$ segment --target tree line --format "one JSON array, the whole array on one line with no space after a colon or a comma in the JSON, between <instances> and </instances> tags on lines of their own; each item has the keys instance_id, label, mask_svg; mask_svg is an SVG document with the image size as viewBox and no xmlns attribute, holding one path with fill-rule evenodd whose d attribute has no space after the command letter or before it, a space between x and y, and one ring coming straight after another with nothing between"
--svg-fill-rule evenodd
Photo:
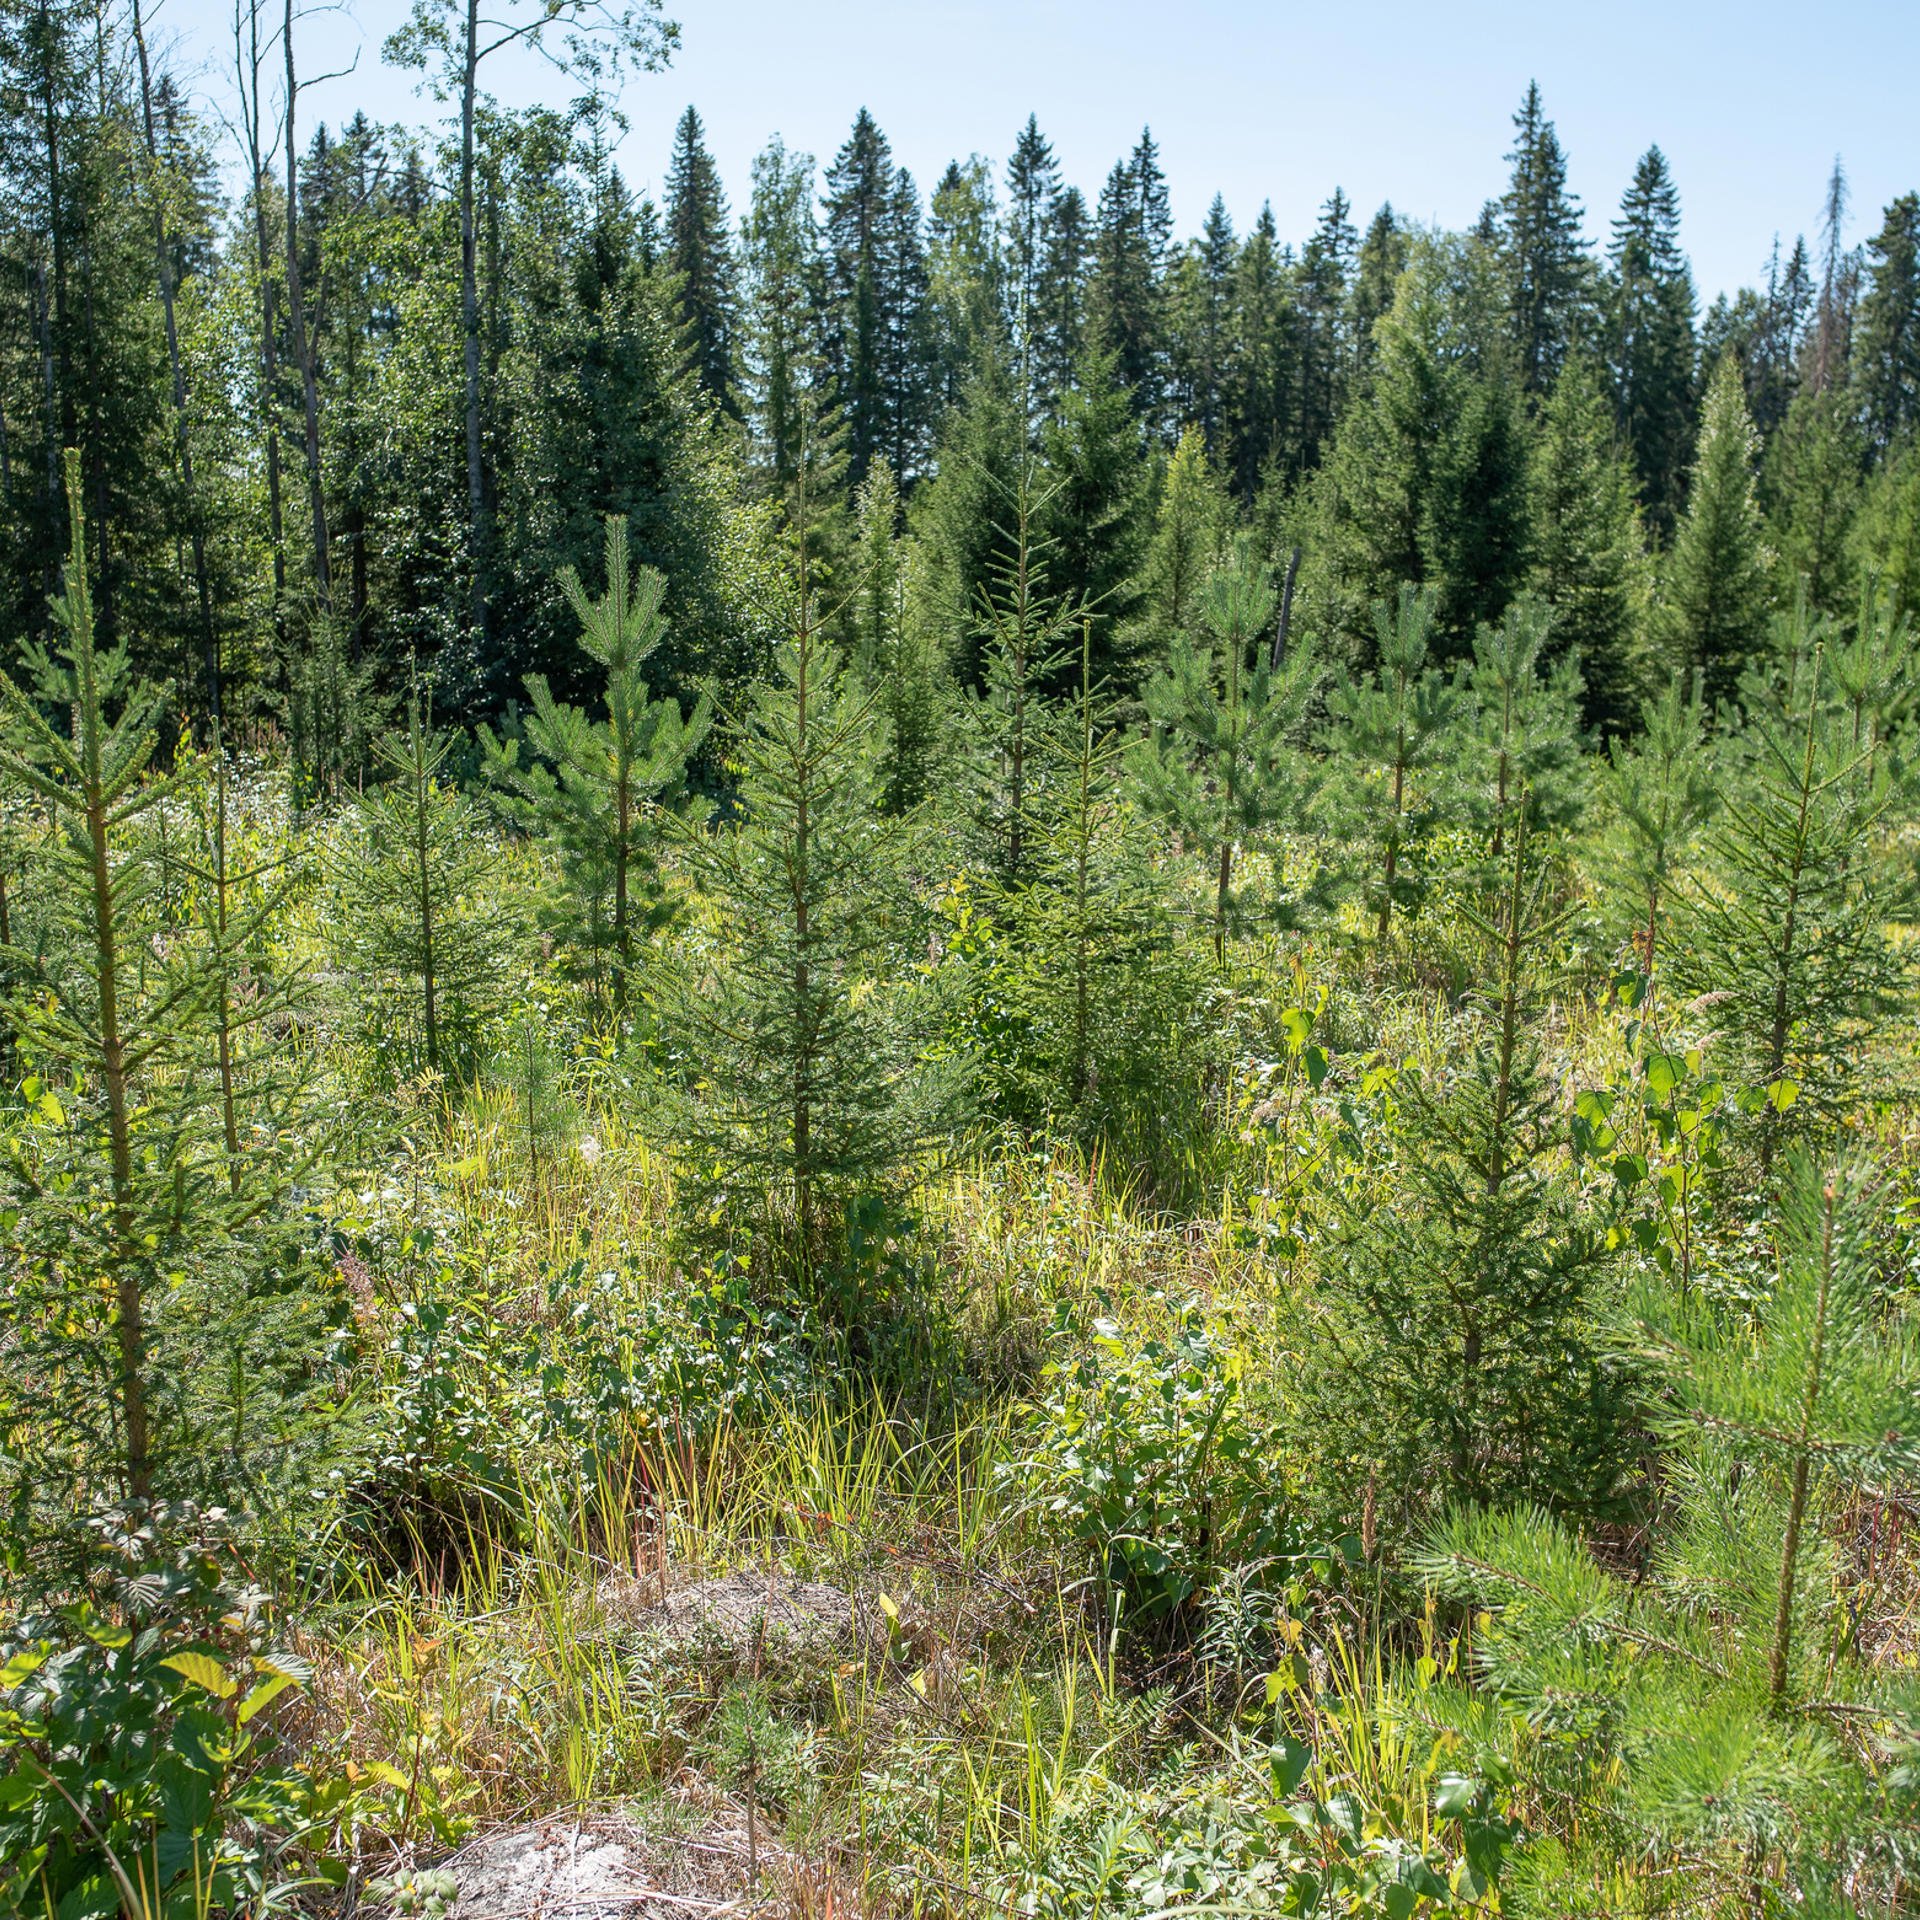
<instances>
[{"instance_id":1,"label":"tree line","mask_svg":"<svg viewBox=\"0 0 1920 1920\"><path fill-rule=\"evenodd\" d=\"M237 108L224 128L152 55L144 19L43 0L0 23L0 545L5 643L42 642L69 532L60 450L79 449L103 634L173 681L189 724L273 725L321 787L355 779L414 662L431 663L446 712L472 722L507 710L530 671L581 692L561 574L593 564L605 514L627 518L640 560L668 579L664 689L733 700L772 658L780 623L767 612L808 446L829 447L807 534L843 646L864 603L870 643L910 656L943 693L979 685L981 598L1015 554L1021 477L1060 592L1086 606L1098 669L1136 697L1168 634L1192 628L1201 557L1246 528L1287 575L1286 613L1359 665L1372 661L1371 604L1410 581L1438 594L1437 645L1456 659L1523 594L1544 600L1585 671L1587 721L1620 730L1675 663L1730 693L1777 606L1841 613L1870 577L1903 611L1920 591L1913 422L1920 411L1920 199L1903 194L1858 246L1837 167L1819 234L1769 261L1763 281L1700 311L1680 233L1679 190L1657 146L1638 162L1603 244L1593 244L1537 87L1514 114L1508 189L1462 234L1423 230L1384 205L1362 227L1336 188L1309 236L1283 239L1267 209L1241 234L1217 197L1197 237L1175 237L1159 150L1147 131L1088 200L1030 117L1003 169L973 155L922 191L864 110L826 168L774 141L755 162L749 204L734 217L694 108L678 120L660 204L633 195L611 159L620 69L662 65L675 29L644 7L558 45L576 10L506 12L501 46L539 38L581 83L572 105L508 111L489 98L486 34L427 0L383 49L448 101L446 125L304 127L317 28L250 0L233 34ZM869 591L882 507L902 548L891 608Z\"/></svg>"}]
</instances>

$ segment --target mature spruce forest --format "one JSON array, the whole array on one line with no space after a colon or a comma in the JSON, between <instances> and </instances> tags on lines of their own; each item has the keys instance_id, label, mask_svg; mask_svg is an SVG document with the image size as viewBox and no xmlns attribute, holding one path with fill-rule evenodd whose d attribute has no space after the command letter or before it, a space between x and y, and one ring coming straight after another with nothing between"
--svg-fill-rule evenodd
<instances>
[{"instance_id":1,"label":"mature spruce forest","mask_svg":"<svg viewBox=\"0 0 1920 1920\"><path fill-rule=\"evenodd\" d=\"M731 205L696 109L661 119L680 30L651 7L427 1L361 52L419 75L414 125L317 117L338 23L239 0L227 45L163 50L140 1L0 0L0 1916L195 1920L225 1915L1187 1915L1900 1916L1920 1909L1920 1098L1913 952L1920 869L1920 191L1861 210L1836 163L1819 225L1703 304L1667 159L1649 148L1607 218L1582 207L1537 87L1506 130L1507 189L1460 233L1328 198L1309 234L1210 211L1182 238L1151 132L1083 191L1030 117L1010 151L916 183L865 111L826 164L772 141ZM658 202L630 191L613 156L630 118L669 154ZM493 69L535 47L552 63L547 106L502 107Z\"/></svg>"}]
</instances>

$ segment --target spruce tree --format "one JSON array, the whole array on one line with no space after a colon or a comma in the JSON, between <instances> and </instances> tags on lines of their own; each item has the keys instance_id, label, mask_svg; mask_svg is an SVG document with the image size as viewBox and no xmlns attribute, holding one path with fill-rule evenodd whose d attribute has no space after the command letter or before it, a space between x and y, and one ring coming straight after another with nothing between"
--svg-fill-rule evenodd
<instances>
[{"instance_id":1,"label":"spruce tree","mask_svg":"<svg viewBox=\"0 0 1920 1920\"><path fill-rule=\"evenodd\" d=\"M442 777L457 737L430 724L430 688L416 679L409 691L404 729L392 729L375 744L375 760L389 778L357 800L336 844L331 877L331 932L347 997L342 1011L374 1056L367 1066L379 1077L396 1080L427 1072L459 1087L468 1080L487 1052L493 1023L511 1002L517 926L512 902L502 897L502 862L477 807Z\"/></svg>"},{"instance_id":2,"label":"spruce tree","mask_svg":"<svg viewBox=\"0 0 1920 1920\"><path fill-rule=\"evenodd\" d=\"M1297 393L1298 457L1304 466L1316 464L1343 408L1345 375L1351 357L1346 332L1349 282L1358 240L1349 219L1350 203L1337 187L1302 251L1294 280L1293 314L1296 332L1293 359Z\"/></svg>"},{"instance_id":3,"label":"spruce tree","mask_svg":"<svg viewBox=\"0 0 1920 1920\"><path fill-rule=\"evenodd\" d=\"M1077 187L1066 186L1052 202L1044 224L1042 271L1036 298L1036 325L1033 360L1037 396L1059 396L1072 385L1083 356L1089 349L1089 283L1094 261L1094 225L1084 198Z\"/></svg>"},{"instance_id":4,"label":"spruce tree","mask_svg":"<svg viewBox=\"0 0 1920 1920\"><path fill-rule=\"evenodd\" d=\"M1861 303L1853 350L1852 385L1870 444L1882 456L1898 445L1903 435L1920 423L1920 193L1908 192L1888 205L1880 232L1868 243L1868 286Z\"/></svg>"},{"instance_id":5,"label":"spruce tree","mask_svg":"<svg viewBox=\"0 0 1920 1920\"><path fill-rule=\"evenodd\" d=\"M1265 205L1236 263L1226 411L1229 470L1237 498L1252 499L1270 470L1297 471L1304 461L1298 426L1298 327L1292 289L1285 271L1271 207Z\"/></svg>"},{"instance_id":6,"label":"spruce tree","mask_svg":"<svg viewBox=\"0 0 1920 1920\"><path fill-rule=\"evenodd\" d=\"M1516 346L1522 383L1530 393L1546 393L1578 332L1590 294L1591 265L1583 238L1581 204L1568 190L1566 160L1552 122L1546 118L1537 83L1532 83L1514 116L1515 144L1507 157L1513 171L1498 210L1498 242L1506 283L1511 333Z\"/></svg>"},{"instance_id":7,"label":"spruce tree","mask_svg":"<svg viewBox=\"0 0 1920 1920\"><path fill-rule=\"evenodd\" d=\"M886 728L880 768L880 801L885 813L907 814L928 796L934 784L943 714L940 667L924 610L926 595L909 592L909 572L914 556L899 531L900 501L890 466L883 457L875 460L857 497L850 618L853 666L858 685L878 696L878 717Z\"/></svg>"},{"instance_id":8,"label":"spruce tree","mask_svg":"<svg viewBox=\"0 0 1920 1920\"><path fill-rule=\"evenodd\" d=\"M1183 629L1173 630L1167 665L1147 683L1143 698L1154 729L1133 760L1147 805L1201 856L1212 883L1212 942L1216 967L1225 968L1229 937L1241 924L1245 902L1234 886L1236 851L1255 852L1275 827L1302 821L1317 786L1298 738L1316 685L1317 667L1306 649L1297 647L1275 667L1265 642L1277 605L1269 571L1243 537L1230 557L1210 572L1199 595L1199 622L1215 645L1199 648ZM1270 917L1280 921L1289 905L1275 885ZM1280 867L1280 850L1271 848L1276 876Z\"/></svg>"},{"instance_id":9,"label":"spruce tree","mask_svg":"<svg viewBox=\"0 0 1920 1920\"><path fill-rule=\"evenodd\" d=\"M1167 190L1150 130L1146 130L1128 159L1115 164L1100 195L1093 251L1094 269L1089 295L1092 337L1099 349L1112 356L1116 377L1132 398L1137 414L1157 428L1161 422L1167 373L1168 293L1165 270L1172 229Z\"/></svg>"},{"instance_id":10,"label":"spruce tree","mask_svg":"<svg viewBox=\"0 0 1920 1920\"><path fill-rule=\"evenodd\" d=\"M814 163L809 155L791 154L777 139L754 160L752 205L745 225L746 315L743 366L753 463L767 490L780 498L791 485L798 465L807 390L820 355L815 302L819 262L813 203Z\"/></svg>"},{"instance_id":11,"label":"spruce tree","mask_svg":"<svg viewBox=\"0 0 1920 1920\"><path fill-rule=\"evenodd\" d=\"M1220 555L1231 521L1231 508L1209 456L1202 431L1196 426L1185 428L1161 475L1154 520L1139 581L1137 613L1143 645L1162 649L1172 637L1191 634L1198 620L1202 588Z\"/></svg>"},{"instance_id":12,"label":"spruce tree","mask_svg":"<svg viewBox=\"0 0 1920 1920\"><path fill-rule=\"evenodd\" d=\"M1732 696L1747 663L1760 651L1765 635L1768 563L1755 485L1756 438L1735 359L1722 356L1707 389L1686 507L1664 575L1661 627L1674 666L1703 674L1709 703Z\"/></svg>"},{"instance_id":13,"label":"spruce tree","mask_svg":"<svg viewBox=\"0 0 1920 1920\"><path fill-rule=\"evenodd\" d=\"M1583 711L1587 724L1608 736L1627 730L1635 715L1641 670L1641 629L1651 601L1651 583L1630 473L1615 449L1608 405L1591 361L1577 352L1569 358L1545 403L1530 462L1532 521L1530 589L1554 614L1553 645L1578 658L1585 689Z\"/></svg>"},{"instance_id":14,"label":"spruce tree","mask_svg":"<svg viewBox=\"0 0 1920 1920\"><path fill-rule=\"evenodd\" d=\"M558 847L573 906L571 937L580 948L606 962L607 1008L616 1027L626 1018L635 975L637 936L657 923L664 910L655 860L662 811L681 797L688 761L705 737L712 709L704 695L690 716L673 699L653 700L641 671L664 637L666 581L654 568L631 569L629 527L623 516L608 516L605 529L605 591L592 601L571 568L561 574L561 587L580 624L580 648L605 671L604 721L555 699L544 676L529 676L526 685L532 707L520 739L497 740L484 728L481 737L490 776L518 802L513 809L523 823L549 834Z\"/></svg>"},{"instance_id":15,"label":"spruce tree","mask_svg":"<svg viewBox=\"0 0 1920 1920\"><path fill-rule=\"evenodd\" d=\"M1795 1157L1772 1226L1777 1265L1765 1298L1748 1308L1710 1302L1650 1276L1631 1301L1637 1339L1662 1388L1648 1400L1667 1462L1640 1573L1622 1578L1570 1525L1535 1510L1459 1509L1421 1555L1426 1577L1479 1611L1473 1643L1482 1703L1512 1724L1524 1788L1538 1803L1579 1806L1581 1816L1531 1853L1520 1890L1543 1911L1587 1910L1612 1887L1635 1897L1622 1865L1661 1875L1665 1899L1694 1911L1896 1904L1920 1799L1899 1756L1912 1750L1913 1687L1862 1649L1857 1576L1843 1572L1844 1515L1911 1470L1920 1352L1910 1320L1890 1310L1873 1243L1877 1195L1861 1167Z\"/></svg>"},{"instance_id":16,"label":"spruce tree","mask_svg":"<svg viewBox=\"0 0 1920 1920\"><path fill-rule=\"evenodd\" d=\"M1670 538L1684 497L1694 398L1694 293L1689 265L1679 242L1679 197L1663 152L1655 145L1640 159L1612 229L1604 325L1616 420L1632 459L1643 509L1658 539Z\"/></svg>"},{"instance_id":17,"label":"spruce tree","mask_svg":"<svg viewBox=\"0 0 1920 1920\"><path fill-rule=\"evenodd\" d=\"M702 122L691 105L678 123L666 184L667 267L674 279L673 300L686 344L687 359L702 390L722 410L738 417L736 350L737 289L728 210L717 167L704 144Z\"/></svg>"},{"instance_id":18,"label":"spruce tree","mask_svg":"<svg viewBox=\"0 0 1920 1920\"><path fill-rule=\"evenodd\" d=\"M688 1187L706 1213L728 1208L789 1249L802 1274L822 1275L851 1202L892 1190L915 1149L906 1034L894 971L903 940L902 827L879 813L881 771L875 695L862 693L827 638L805 537L815 475L804 447L796 499L789 634L776 655L773 678L756 686L728 741L736 788L732 824L690 835L688 853L730 938L713 951L710 970L682 981L674 1020L695 1082L687 1127L695 1152Z\"/></svg>"},{"instance_id":19,"label":"spruce tree","mask_svg":"<svg viewBox=\"0 0 1920 1920\"><path fill-rule=\"evenodd\" d=\"M1349 329L1354 381L1362 380L1372 360L1374 328L1393 305L1398 280L1410 257L1411 241L1407 226L1389 203L1383 203L1369 224L1360 245L1350 297Z\"/></svg>"},{"instance_id":20,"label":"spruce tree","mask_svg":"<svg viewBox=\"0 0 1920 1920\"><path fill-rule=\"evenodd\" d=\"M1862 490L1866 449L1855 418L1853 401L1843 388L1800 393L1766 450L1761 490L1774 566L1775 595L1802 594L1813 611L1836 616L1850 609L1853 599L1850 533Z\"/></svg>"},{"instance_id":21,"label":"spruce tree","mask_svg":"<svg viewBox=\"0 0 1920 1920\"><path fill-rule=\"evenodd\" d=\"M1035 116L1030 115L1016 142L1007 170L1008 203L1005 218L1008 283L1007 302L1012 329L1014 363L1021 386L1024 416L1031 419L1043 395L1047 357L1043 342L1044 302L1048 224L1061 191L1059 169L1052 146L1041 133Z\"/></svg>"},{"instance_id":22,"label":"spruce tree","mask_svg":"<svg viewBox=\"0 0 1920 1920\"><path fill-rule=\"evenodd\" d=\"M6 1017L13 1033L27 1118L4 1176L11 1259L9 1338L36 1386L30 1421L10 1420L6 1493L19 1546L33 1550L94 1503L260 1498L310 1465L326 1424L307 1378L326 1304L302 1269L297 1211L286 1202L306 1160L264 1075L234 1083L235 1047L288 1001L268 977L242 1003L232 985L281 896L271 888L240 903L223 843L214 872L188 868L202 913L169 904L177 864L156 857L167 814L197 771L191 756L164 778L150 770L169 695L136 679L125 648L99 646L79 456L64 462L71 548L53 611L60 647L27 655L44 697L71 721L67 734L47 722L40 700L0 674L0 776L44 806L50 832L34 865L35 944L10 901Z\"/></svg>"}]
</instances>

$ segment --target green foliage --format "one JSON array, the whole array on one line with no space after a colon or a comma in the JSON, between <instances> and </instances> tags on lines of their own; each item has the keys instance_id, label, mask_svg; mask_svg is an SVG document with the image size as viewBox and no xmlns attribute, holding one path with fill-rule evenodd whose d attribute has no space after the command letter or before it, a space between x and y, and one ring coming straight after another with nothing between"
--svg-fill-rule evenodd
<instances>
[{"instance_id":1,"label":"green foliage","mask_svg":"<svg viewBox=\"0 0 1920 1920\"><path fill-rule=\"evenodd\" d=\"M1437 606L1433 593L1403 586L1396 602L1378 602L1373 610L1378 669L1365 677L1343 672L1326 696L1331 723L1327 743L1345 763L1345 786L1339 800L1352 838L1367 849L1359 872L1365 896L1374 913L1376 938L1385 941L1395 908L1410 909L1420 897L1420 874L1408 871L1407 854L1425 822L1434 816L1442 794L1448 729L1459 705L1460 689L1429 662L1429 647Z\"/></svg>"},{"instance_id":2,"label":"green foliage","mask_svg":"<svg viewBox=\"0 0 1920 1920\"><path fill-rule=\"evenodd\" d=\"M16 1624L0 1647L0 1898L10 1911L106 1920L133 1915L199 1920L209 1912L270 1910L289 1904L302 1889L345 1881L345 1862L318 1857L362 1810L349 1784L291 1762L278 1723L307 1680L307 1663L278 1643L266 1594L241 1578L241 1564L208 1515L166 1506L105 1517L95 1525L98 1596Z\"/></svg>"},{"instance_id":3,"label":"green foliage","mask_svg":"<svg viewBox=\"0 0 1920 1920\"><path fill-rule=\"evenodd\" d=\"M544 828L560 852L573 910L568 932L577 948L592 956L597 990L604 960L606 1004L616 1024L626 1015L635 969L637 935L658 928L667 913L654 853L661 815L683 792L687 763L706 735L712 707L704 695L688 717L675 699L652 700L639 670L662 642L666 581L650 567L630 579L628 527L623 517L609 516L606 525L606 591L591 601L573 570L563 572L560 583L581 625L581 648L606 671L604 722L555 700L544 677L531 675L526 684L532 706L521 740L498 741L484 728L480 734L489 774L516 797L519 818Z\"/></svg>"},{"instance_id":4,"label":"green foliage","mask_svg":"<svg viewBox=\"0 0 1920 1920\"><path fill-rule=\"evenodd\" d=\"M1884 1020L1903 981L1903 963L1888 941L1886 923L1898 894L1898 883L1879 856L1878 836L1898 793L1889 740L1877 723L1872 686L1891 692L1883 677L1865 675L1858 714L1835 679L1825 627L1797 618L1782 625L1775 670L1748 680L1746 725L1721 755L1721 812L1679 917L1672 969L1683 992L1716 994L1715 1014L1736 1078L1761 1088L1790 1079L1799 1094L1790 1107L1768 1106L1758 1141L1766 1164L1782 1140L1830 1125L1840 1093L1866 1067L1860 1050Z\"/></svg>"},{"instance_id":5,"label":"green foliage","mask_svg":"<svg viewBox=\"0 0 1920 1920\"><path fill-rule=\"evenodd\" d=\"M1650 1278L1633 1298L1642 1346L1668 1387L1654 1404L1675 1465L1668 1500L1646 1562L1647 1579L1630 1583L1605 1570L1570 1529L1535 1512L1461 1511L1436 1535L1423 1563L1442 1588L1493 1610L1474 1643L1486 1686L1504 1710L1530 1723L1524 1764L1545 1801L1584 1807L1581 1829L1537 1860L1535 1897L1551 1902L1630 1853L1664 1866L1679 1898L1804 1901L1875 1899L1901 1879L1913 1816L1920 1705L1909 1682L1862 1659L1828 1521L1864 1489L1911 1468L1916 1369L1911 1329L1887 1317L1871 1252L1871 1190L1858 1169L1795 1157L1775 1225L1779 1270L1768 1297L1749 1313Z\"/></svg>"},{"instance_id":6,"label":"green foliage","mask_svg":"<svg viewBox=\"0 0 1920 1920\"><path fill-rule=\"evenodd\" d=\"M1276 605L1267 570L1243 541L1229 559L1211 572L1195 596L1197 619L1214 638L1220 655L1197 649L1184 631L1174 630L1168 665L1147 684L1143 696L1154 732L1133 761L1147 805L1199 852L1214 883L1213 942L1216 964L1224 967L1228 937L1245 923L1244 903L1233 887L1235 850L1254 850L1272 829L1302 826L1320 780L1301 743L1305 716L1318 677L1310 650L1300 646L1276 664L1262 642ZM1267 918L1285 925L1298 903L1282 899L1278 887Z\"/></svg>"},{"instance_id":7,"label":"green foliage","mask_svg":"<svg viewBox=\"0 0 1920 1920\"><path fill-rule=\"evenodd\" d=\"M340 971L352 988L341 1009L350 1026L371 1047L378 1075L394 1082L426 1072L463 1085L484 1057L493 1023L512 1000L520 930L502 890L503 860L476 805L440 778L457 742L452 734L429 726L426 690L417 688L409 699L406 731L391 731L375 744L376 759L393 777L360 798L346 818L332 850L330 882L331 934Z\"/></svg>"},{"instance_id":8,"label":"green foliage","mask_svg":"<svg viewBox=\"0 0 1920 1920\"><path fill-rule=\"evenodd\" d=\"M1027 1451L1009 1468L1042 1525L1090 1562L1093 1604L1105 1621L1166 1636L1192 1630L1209 1589L1222 1569L1250 1565L1277 1584L1283 1573L1273 1564L1292 1550L1286 1482L1267 1459L1234 1365L1202 1311L1192 1304L1166 1303L1166 1332L1136 1340L1110 1319L1095 1321L1090 1348L1079 1359L1050 1365L1043 1377L1044 1397L1031 1413Z\"/></svg>"}]
</instances>

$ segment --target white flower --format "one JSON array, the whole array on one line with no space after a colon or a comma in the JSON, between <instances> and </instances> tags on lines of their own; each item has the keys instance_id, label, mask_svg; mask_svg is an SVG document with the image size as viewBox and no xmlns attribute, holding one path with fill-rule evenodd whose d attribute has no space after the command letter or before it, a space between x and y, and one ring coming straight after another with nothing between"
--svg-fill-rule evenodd
<instances>
[{"instance_id":1,"label":"white flower","mask_svg":"<svg viewBox=\"0 0 1920 1920\"><path fill-rule=\"evenodd\" d=\"M595 1165L600 1157L601 1149L599 1142L592 1136L584 1136L578 1144L579 1157L589 1166Z\"/></svg>"}]
</instances>

